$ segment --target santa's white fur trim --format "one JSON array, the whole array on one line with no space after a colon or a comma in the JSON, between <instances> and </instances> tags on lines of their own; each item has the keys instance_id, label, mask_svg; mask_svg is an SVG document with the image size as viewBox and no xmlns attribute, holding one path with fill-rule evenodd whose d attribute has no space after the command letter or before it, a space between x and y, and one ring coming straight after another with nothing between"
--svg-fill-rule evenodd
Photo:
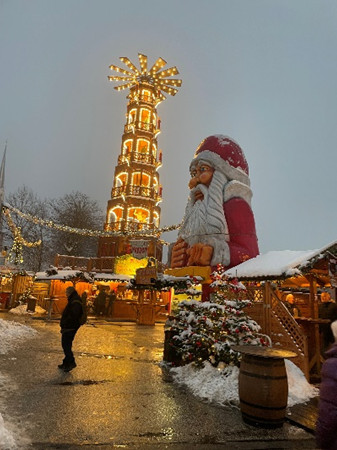
<instances>
[{"instance_id":1,"label":"santa's white fur trim","mask_svg":"<svg viewBox=\"0 0 337 450\"><path fill-rule=\"evenodd\" d=\"M249 176L245 173L243 169L234 167L230 165L228 161L225 160L215 152L208 150L204 150L193 158L190 166L190 170L193 168L202 160L209 163L215 170L219 170L225 174L230 180L236 180L248 186L250 186Z\"/></svg>"},{"instance_id":2,"label":"santa's white fur trim","mask_svg":"<svg viewBox=\"0 0 337 450\"><path fill-rule=\"evenodd\" d=\"M232 198L239 197L243 199L251 206L252 191L250 187L236 180L232 180L224 186L224 194L223 194L225 202L231 199Z\"/></svg>"}]
</instances>

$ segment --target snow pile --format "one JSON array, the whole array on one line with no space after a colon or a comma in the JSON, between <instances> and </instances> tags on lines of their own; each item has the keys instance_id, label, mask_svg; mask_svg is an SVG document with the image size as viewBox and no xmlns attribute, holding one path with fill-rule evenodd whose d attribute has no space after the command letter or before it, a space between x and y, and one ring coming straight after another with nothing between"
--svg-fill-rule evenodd
<instances>
[{"instance_id":1,"label":"snow pile","mask_svg":"<svg viewBox=\"0 0 337 450\"><path fill-rule=\"evenodd\" d=\"M285 361L288 381L289 394L288 395L288 406L290 407L294 405L299 403L303 403L307 401L311 398L319 395L319 389L308 383L302 371L293 363L291 361L286 359Z\"/></svg>"},{"instance_id":2,"label":"snow pile","mask_svg":"<svg viewBox=\"0 0 337 450\"><path fill-rule=\"evenodd\" d=\"M16 322L10 321L6 321L0 318L0 354L4 354L11 350L17 343L27 338L33 337L37 332L33 329L25 325Z\"/></svg>"},{"instance_id":3,"label":"snow pile","mask_svg":"<svg viewBox=\"0 0 337 450\"><path fill-rule=\"evenodd\" d=\"M27 304L21 304L16 307L9 310L9 313L13 314L22 315L41 315L46 314L46 310L41 307L38 305L36 305L35 310L35 312L29 311L27 311Z\"/></svg>"},{"instance_id":4,"label":"snow pile","mask_svg":"<svg viewBox=\"0 0 337 450\"><path fill-rule=\"evenodd\" d=\"M210 402L219 403L223 405L228 404L239 404L238 391L238 381L239 369L235 366L229 366L222 370L213 367L210 363L206 361L203 368L198 368L191 364L170 369L175 382L187 386L194 395Z\"/></svg>"},{"instance_id":5,"label":"snow pile","mask_svg":"<svg viewBox=\"0 0 337 450\"><path fill-rule=\"evenodd\" d=\"M0 318L0 354L5 354L15 347L19 342L32 337L37 334L37 331L25 325L12 321L7 321ZM15 430L15 426L9 423L5 423L4 418L0 412L0 450L15 450L19 448L23 448L20 444L24 445L25 438L22 437L19 430ZM6 395L6 390L9 386L13 387L9 380L0 373L0 390L3 395Z\"/></svg>"},{"instance_id":6,"label":"snow pile","mask_svg":"<svg viewBox=\"0 0 337 450\"><path fill-rule=\"evenodd\" d=\"M170 371L176 383L186 386L196 396L204 400L225 405L239 405L238 381L239 373L239 369L235 366L228 366L221 370L212 366L209 362L206 361L203 368L197 368L192 364L179 367L171 368ZM303 373L295 364L288 360L285 360L286 368L288 379L288 406L290 407L300 403L304 403L319 394L319 390L308 383Z\"/></svg>"},{"instance_id":7,"label":"snow pile","mask_svg":"<svg viewBox=\"0 0 337 450\"><path fill-rule=\"evenodd\" d=\"M4 420L1 414L0 415L0 437L1 449L16 449L17 447L15 440L13 436L7 429L5 425Z\"/></svg>"}]
</instances>

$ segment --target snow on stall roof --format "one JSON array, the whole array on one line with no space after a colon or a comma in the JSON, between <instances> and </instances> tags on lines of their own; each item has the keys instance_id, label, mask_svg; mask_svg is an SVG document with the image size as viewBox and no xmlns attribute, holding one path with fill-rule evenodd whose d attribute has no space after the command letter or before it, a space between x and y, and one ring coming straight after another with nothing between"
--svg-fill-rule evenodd
<instances>
[{"instance_id":1,"label":"snow on stall roof","mask_svg":"<svg viewBox=\"0 0 337 450\"><path fill-rule=\"evenodd\" d=\"M336 244L335 242L320 249L303 251L293 251L289 250L279 251L271 251L261 255L259 255L227 270L225 274L231 278L236 277L240 279L245 278L277 277L284 276L293 276L301 273L299 269L301 265L304 266L313 258L323 253Z\"/></svg>"},{"instance_id":2,"label":"snow on stall roof","mask_svg":"<svg viewBox=\"0 0 337 450\"><path fill-rule=\"evenodd\" d=\"M92 275L94 280L117 281L130 281L133 277L127 275L111 273L95 273L93 274Z\"/></svg>"},{"instance_id":3,"label":"snow on stall roof","mask_svg":"<svg viewBox=\"0 0 337 450\"><path fill-rule=\"evenodd\" d=\"M70 280L73 278L77 278L79 274L81 274L88 279L88 283L96 280L113 281L129 281L135 277L127 275L121 274L112 273L96 272L91 272L89 273L84 271L71 269L63 269L51 268L50 271L37 272L35 276L35 281L56 280ZM172 281L187 281L191 280L191 276L175 276L158 273L158 278L169 282ZM196 281L202 281L202 277L198 276L195 276L192 278Z\"/></svg>"},{"instance_id":4,"label":"snow on stall roof","mask_svg":"<svg viewBox=\"0 0 337 450\"><path fill-rule=\"evenodd\" d=\"M187 281L191 281L191 277L189 275L183 276L174 276L172 275L159 273L158 276L159 279L169 282ZM193 280L202 282L201 281L203 280L203 277L199 276L192 276Z\"/></svg>"},{"instance_id":5,"label":"snow on stall roof","mask_svg":"<svg viewBox=\"0 0 337 450\"><path fill-rule=\"evenodd\" d=\"M90 273L83 271L79 270L67 269L55 269L52 273L48 274L48 272L36 272L36 281L55 280L64 280L62 281L70 280L74 278L78 278L80 273L88 282L93 282L94 280L117 281L129 281L132 277L127 275L111 273Z\"/></svg>"},{"instance_id":6,"label":"snow on stall roof","mask_svg":"<svg viewBox=\"0 0 337 450\"><path fill-rule=\"evenodd\" d=\"M50 280L70 280L73 278L77 278L79 274L83 274L83 276L88 278L88 282L92 281L92 280L87 272L83 272L79 270L72 270L65 269L61 270L57 270L55 272L57 273L52 273L49 275L47 271L41 272L37 272L35 277L35 281Z\"/></svg>"}]
</instances>

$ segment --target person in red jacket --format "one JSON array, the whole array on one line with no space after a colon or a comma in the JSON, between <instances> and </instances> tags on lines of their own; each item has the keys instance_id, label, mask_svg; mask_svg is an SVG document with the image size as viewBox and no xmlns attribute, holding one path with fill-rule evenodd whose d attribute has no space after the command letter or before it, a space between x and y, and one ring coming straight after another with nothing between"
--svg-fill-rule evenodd
<instances>
[{"instance_id":1,"label":"person in red jacket","mask_svg":"<svg viewBox=\"0 0 337 450\"><path fill-rule=\"evenodd\" d=\"M251 207L252 192L250 188L249 171L247 162L241 149L237 143L229 137L221 135L214 135L208 137L200 143L190 166L191 179L189 183L190 193L181 227L178 234L178 239L172 249L170 267L175 268L190 266L209 266L216 267L219 263L227 269L236 265L259 254L254 217Z\"/></svg>"},{"instance_id":2,"label":"person in red jacket","mask_svg":"<svg viewBox=\"0 0 337 450\"><path fill-rule=\"evenodd\" d=\"M337 450L337 343L335 342L331 348L325 353L327 360L323 363L321 375L320 393L319 404L318 417L316 425L316 437L317 443L320 449L329 450Z\"/></svg>"}]
</instances>

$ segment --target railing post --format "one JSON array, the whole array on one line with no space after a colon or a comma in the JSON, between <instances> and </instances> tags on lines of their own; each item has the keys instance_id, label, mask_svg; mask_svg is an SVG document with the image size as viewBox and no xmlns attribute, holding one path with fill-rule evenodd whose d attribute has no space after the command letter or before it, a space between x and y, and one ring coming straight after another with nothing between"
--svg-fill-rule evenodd
<instances>
[{"instance_id":1,"label":"railing post","mask_svg":"<svg viewBox=\"0 0 337 450\"><path fill-rule=\"evenodd\" d=\"M264 307L265 327L265 333L270 336L271 328L271 310L270 312L271 306L271 299L270 284L267 280L265 283L265 299L264 303L265 309Z\"/></svg>"}]
</instances>

